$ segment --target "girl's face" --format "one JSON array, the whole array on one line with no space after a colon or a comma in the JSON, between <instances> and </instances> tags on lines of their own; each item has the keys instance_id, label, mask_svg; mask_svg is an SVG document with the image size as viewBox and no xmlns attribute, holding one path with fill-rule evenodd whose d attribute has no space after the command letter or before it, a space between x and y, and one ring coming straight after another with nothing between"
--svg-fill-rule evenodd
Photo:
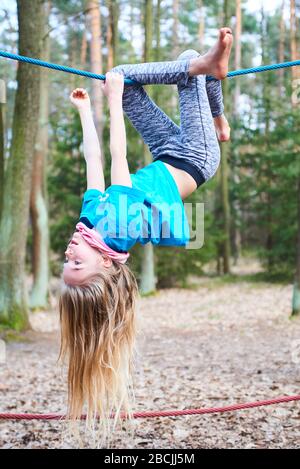
<instances>
[{"instance_id":1,"label":"girl's face","mask_svg":"<svg viewBox=\"0 0 300 469\"><path fill-rule=\"evenodd\" d=\"M79 285L83 283L102 269L110 266L112 262L110 258L102 255L98 250L90 246L84 239L79 232L75 232L72 237L65 252L66 259L65 259L63 271L63 279L66 284L75 285Z\"/></svg>"}]
</instances>

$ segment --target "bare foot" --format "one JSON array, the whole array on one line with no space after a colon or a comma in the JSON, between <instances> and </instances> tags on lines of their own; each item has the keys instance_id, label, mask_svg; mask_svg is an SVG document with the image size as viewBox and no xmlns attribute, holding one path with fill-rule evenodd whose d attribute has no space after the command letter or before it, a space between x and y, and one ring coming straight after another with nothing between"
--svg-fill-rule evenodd
<instances>
[{"instance_id":1,"label":"bare foot","mask_svg":"<svg viewBox=\"0 0 300 469\"><path fill-rule=\"evenodd\" d=\"M190 76L201 75L199 74L211 75L217 79L221 80L225 78L228 72L228 65L233 39L231 28L225 27L219 30L219 37L215 45L204 55L191 60L190 65L189 72Z\"/></svg>"},{"instance_id":2,"label":"bare foot","mask_svg":"<svg viewBox=\"0 0 300 469\"><path fill-rule=\"evenodd\" d=\"M228 122L224 114L221 115L216 117L215 116L214 121L215 129L217 134L218 140L221 142L228 141L230 138L230 127Z\"/></svg>"}]
</instances>

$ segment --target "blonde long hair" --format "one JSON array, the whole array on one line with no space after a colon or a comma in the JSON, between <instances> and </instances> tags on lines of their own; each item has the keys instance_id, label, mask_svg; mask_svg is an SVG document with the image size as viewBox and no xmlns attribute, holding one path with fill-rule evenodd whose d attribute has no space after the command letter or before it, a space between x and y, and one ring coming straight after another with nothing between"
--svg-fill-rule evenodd
<instances>
[{"instance_id":1,"label":"blonde long hair","mask_svg":"<svg viewBox=\"0 0 300 469\"><path fill-rule=\"evenodd\" d=\"M68 358L68 418L72 421L78 420L86 407L86 422L88 427L94 428L98 417L102 435L107 437L112 428L111 420L114 428L122 419L121 411L129 418L131 417L133 355L136 331L135 314L135 304L138 293L138 287L135 277L127 265L113 261L112 266L102 269L84 285L76 286L63 284L59 300L59 306L61 329L61 342L59 358L64 361ZM114 419L109 418L113 412Z\"/></svg>"}]
</instances>

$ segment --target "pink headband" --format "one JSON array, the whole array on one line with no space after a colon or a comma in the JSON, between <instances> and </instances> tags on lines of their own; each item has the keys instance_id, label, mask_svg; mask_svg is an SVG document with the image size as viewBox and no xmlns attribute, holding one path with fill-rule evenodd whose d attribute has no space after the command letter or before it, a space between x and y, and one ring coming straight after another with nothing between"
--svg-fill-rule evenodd
<instances>
[{"instance_id":1,"label":"pink headband","mask_svg":"<svg viewBox=\"0 0 300 469\"><path fill-rule=\"evenodd\" d=\"M100 234L95 229L91 229L81 222L76 224L76 228L80 233L81 235L90 246L95 248L112 259L121 263L124 264L127 260L130 254L127 252L123 252L123 253L115 251L108 246L102 239Z\"/></svg>"}]
</instances>

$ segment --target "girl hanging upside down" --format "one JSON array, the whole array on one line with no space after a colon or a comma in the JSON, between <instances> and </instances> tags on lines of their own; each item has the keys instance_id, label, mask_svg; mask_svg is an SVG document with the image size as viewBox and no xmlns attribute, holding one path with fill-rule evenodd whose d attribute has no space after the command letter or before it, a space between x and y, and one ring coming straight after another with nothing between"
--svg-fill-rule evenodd
<instances>
[{"instance_id":1,"label":"girl hanging upside down","mask_svg":"<svg viewBox=\"0 0 300 469\"><path fill-rule=\"evenodd\" d=\"M225 141L230 138L230 129L223 112L221 81L227 74L233 34L229 28L222 28L216 43L203 57L193 50L184 51L176 61L116 66L107 76L102 89L108 100L110 119L111 184L106 190L101 162L101 151L93 120L89 97L84 89L75 89L69 98L79 111L83 132L83 146L87 169L87 190L84 195L80 219L65 252L66 258L63 271L63 284L59 304L62 333L60 356L69 358L68 386L69 396L69 418L78 419L86 405L87 421L92 422L98 412L103 425L109 425L109 415L113 412L117 422L121 411L130 416L131 369L135 334L134 306L138 291L136 280L126 264L130 249L134 244L151 242L158 245L185 246L189 240L189 229L182 201L216 173L220 160L218 140ZM131 175L126 158L126 139L123 110L150 149L154 161ZM177 84L180 112L180 126L176 125L150 98L142 86L149 84ZM124 87L124 76L137 84ZM216 80L208 81L205 75L212 75Z\"/></svg>"}]
</instances>

